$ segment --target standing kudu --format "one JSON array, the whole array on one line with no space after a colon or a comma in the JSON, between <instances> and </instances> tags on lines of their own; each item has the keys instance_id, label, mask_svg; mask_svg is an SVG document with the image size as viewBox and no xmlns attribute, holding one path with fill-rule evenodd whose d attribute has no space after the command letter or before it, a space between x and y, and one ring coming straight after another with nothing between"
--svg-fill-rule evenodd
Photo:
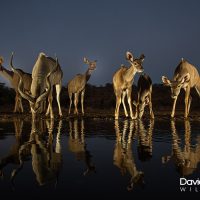
<instances>
[{"instance_id":1,"label":"standing kudu","mask_svg":"<svg viewBox=\"0 0 200 200\"><path fill-rule=\"evenodd\" d=\"M152 107L152 81L150 77L148 75L144 74L139 77L137 86L138 94L138 99L136 103L134 101L133 103L136 107L136 115L141 119L143 115L145 107L147 104L149 107L150 116L153 120L154 116L154 115Z\"/></svg>"},{"instance_id":2,"label":"standing kudu","mask_svg":"<svg viewBox=\"0 0 200 200\"><path fill-rule=\"evenodd\" d=\"M3 62L3 58L1 56L0 59L0 74L4 77L9 80L11 86L15 91L16 95L15 96L15 102L14 113L18 112L22 112L22 114L24 110L23 107L22 102L22 98L18 90L18 88L20 77L12 71L8 70L4 67L2 66ZM17 69L18 71L21 75L24 85L24 92L29 92L30 90L32 79L31 74L25 72L20 69Z\"/></svg>"},{"instance_id":3,"label":"standing kudu","mask_svg":"<svg viewBox=\"0 0 200 200\"><path fill-rule=\"evenodd\" d=\"M50 114L50 118L54 118L53 110L52 105L53 95L52 97L53 86L56 86L57 100L58 105L59 109L59 115L62 116L61 108L60 103L60 95L62 84L62 78L63 74L60 66L56 57L56 60L50 57L47 57L44 53L40 53L32 71L32 81L31 86L30 93L26 93L24 92L23 81L21 74L20 75L19 70L15 69L12 63L13 56L12 54L11 62L11 66L14 73L18 74L20 78L19 84L18 86L18 90L22 97L29 101L31 108L32 116L34 120L40 111L41 113L43 102L45 102L47 98L49 103L46 115Z\"/></svg>"},{"instance_id":4,"label":"standing kudu","mask_svg":"<svg viewBox=\"0 0 200 200\"><path fill-rule=\"evenodd\" d=\"M181 89L182 87L185 91L185 112L184 117L187 118L190 110L190 106L191 104L192 98L190 95L190 89L194 87L199 95L200 97L200 79L199 74L197 70L193 65L186 61L187 60L182 59L178 66L176 68L174 74L173 79L171 82L167 77L163 76L162 77L162 83L163 81L164 85L172 87L171 88L171 96L174 100L171 116L173 119L175 112L176 102Z\"/></svg>"},{"instance_id":5,"label":"standing kudu","mask_svg":"<svg viewBox=\"0 0 200 200\"><path fill-rule=\"evenodd\" d=\"M72 97L74 93L74 108L75 106L74 114L78 114L78 108L77 108L79 97L80 92L81 94L81 99L82 113L84 116L84 102L85 88L86 84L90 78L90 77L92 73L96 68L96 60L94 61L90 61L86 58L84 56L84 63L88 64L88 68L86 72L83 74L77 74L73 79L69 81L68 86L68 91L70 102L69 111L69 115L71 111L72 101Z\"/></svg>"},{"instance_id":6,"label":"standing kudu","mask_svg":"<svg viewBox=\"0 0 200 200\"><path fill-rule=\"evenodd\" d=\"M134 79L135 74L138 72L143 72L143 69L142 64L144 60L145 56L143 54L138 58L134 58L131 52L126 52L126 59L130 62L131 66L129 67L121 66L121 68L115 72L115 73L113 76L113 82L114 92L116 96L116 102L115 115L115 119L118 119L119 115L119 108L122 101L126 117L128 117L128 114L126 108L125 103L124 101L126 95L127 97L130 111L130 115L131 119L135 119L137 115L133 116L132 107L131 95L132 91L132 86Z\"/></svg>"}]
</instances>

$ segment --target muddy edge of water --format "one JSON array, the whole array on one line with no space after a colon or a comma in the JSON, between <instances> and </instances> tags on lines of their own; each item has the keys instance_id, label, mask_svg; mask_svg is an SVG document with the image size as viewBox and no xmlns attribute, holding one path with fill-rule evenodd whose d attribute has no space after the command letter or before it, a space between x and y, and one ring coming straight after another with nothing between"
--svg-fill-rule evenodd
<instances>
[{"instance_id":1,"label":"muddy edge of water","mask_svg":"<svg viewBox=\"0 0 200 200\"><path fill-rule=\"evenodd\" d=\"M87 112L86 112L84 116L80 113L77 115L72 114L68 115L68 112L63 111L63 116L61 117L60 118L57 112L55 112L54 120L56 121L61 119L67 121L74 118L81 119L83 118L84 120L91 119L99 120L97 119L104 120L114 120L114 113L113 111L105 110L100 110L94 111L95 110ZM155 112L155 121L166 120L175 120L182 121L186 120L195 121L200 121L200 117L199 112L195 112L191 113L187 119L184 118L184 114L183 111L177 111L175 116L176 117L172 119L170 116L170 111L163 111L161 112ZM0 121L12 121L12 119L17 118L19 118L25 121L30 121L32 120L31 113L23 113L23 114L8 112L0 112ZM127 118L124 115L122 111L120 114L119 120L122 120L127 119L131 120L129 117ZM44 115L40 115L39 114L38 119L50 119ZM148 120L149 119L149 115L147 114L145 115L144 115L142 119L144 120Z\"/></svg>"}]
</instances>

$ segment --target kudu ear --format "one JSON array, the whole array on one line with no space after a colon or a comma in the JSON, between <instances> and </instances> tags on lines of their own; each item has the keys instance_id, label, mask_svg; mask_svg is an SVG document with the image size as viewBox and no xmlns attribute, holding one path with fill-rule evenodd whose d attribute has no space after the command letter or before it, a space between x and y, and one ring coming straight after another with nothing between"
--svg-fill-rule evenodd
<instances>
[{"instance_id":1,"label":"kudu ear","mask_svg":"<svg viewBox=\"0 0 200 200\"><path fill-rule=\"evenodd\" d=\"M85 56L84 59L84 63L89 64L90 62Z\"/></svg>"},{"instance_id":2,"label":"kudu ear","mask_svg":"<svg viewBox=\"0 0 200 200\"><path fill-rule=\"evenodd\" d=\"M190 74L188 72L182 79L181 83L186 83L190 81Z\"/></svg>"},{"instance_id":3,"label":"kudu ear","mask_svg":"<svg viewBox=\"0 0 200 200\"><path fill-rule=\"evenodd\" d=\"M167 77L163 76L162 77L162 81L165 86L170 86L171 84L171 82Z\"/></svg>"},{"instance_id":4,"label":"kudu ear","mask_svg":"<svg viewBox=\"0 0 200 200\"><path fill-rule=\"evenodd\" d=\"M132 53L128 51L126 53L126 59L132 62L134 61L134 57Z\"/></svg>"},{"instance_id":5,"label":"kudu ear","mask_svg":"<svg viewBox=\"0 0 200 200\"><path fill-rule=\"evenodd\" d=\"M142 63L144 61L145 57L144 53L143 55L142 53L139 59L141 60Z\"/></svg>"}]
</instances>

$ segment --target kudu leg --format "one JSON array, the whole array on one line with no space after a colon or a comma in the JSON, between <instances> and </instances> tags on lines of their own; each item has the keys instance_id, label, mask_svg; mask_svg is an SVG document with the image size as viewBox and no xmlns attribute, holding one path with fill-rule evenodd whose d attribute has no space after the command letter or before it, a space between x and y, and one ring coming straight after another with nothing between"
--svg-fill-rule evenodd
<instances>
[{"instance_id":1,"label":"kudu leg","mask_svg":"<svg viewBox=\"0 0 200 200\"><path fill-rule=\"evenodd\" d=\"M189 97L188 108L188 115L189 113L192 100L191 94Z\"/></svg>"},{"instance_id":2,"label":"kudu leg","mask_svg":"<svg viewBox=\"0 0 200 200\"><path fill-rule=\"evenodd\" d=\"M60 94L62 87L59 83L57 86L56 84L56 97L59 110L59 116L62 116L62 114L60 102Z\"/></svg>"},{"instance_id":3,"label":"kudu leg","mask_svg":"<svg viewBox=\"0 0 200 200\"><path fill-rule=\"evenodd\" d=\"M121 94L119 91L116 95L116 102L115 115L115 119L118 119L119 115L119 109L121 102Z\"/></svg>"},{"instance_id":4,"label":"kudu leg","mask_svg":"<svg viewBox=\"0 0 200 200\"><path fill-rule=\"evenodd\" d=\"M184 117L187 118L189 113L189 109L190 105L188 105L192 102L189 103L190 91L190 87L187 87L185 91L185 112Z\"/></svg>"},{"instance_id":5,"label":"kudu leg","mask_svg":"<svg viewBox=\"0 0 200 200\"><path fill-rule=\"evenodd\" d=\"M50 104L48 104L48 107L45 115L48 116L50 111Z\"/></svg>"},{"instance_id":6,"label":"kudu leg","mask_svg":"<svg viewBox=\"0 0 200 200\"><path fill-rule=\"evenodd\" d=\"M23 113L24 112L22 102L22 97L20 95L19 100L19 112Z\"/></svg>"},{"instance_id":7,"label":"kudu leg","mask_svg":"<svg viewBox=\"0 0 200 200\"><path fill-rule=\"evenodd\" d=\"M50 114L50 118L53 119L54 117L53 111L52 104L53 97L51 91L48 98L49 108Z\"/></svg>"},{"instance_id":8,"label":"kudu leg","mask_svg":"<svg viewBox=\"0 0 200 200\"><path fill-rule=\"evenodd\" d=\"M77 108L79 97L79 93L75 93L74 98L74 108L75 106L74 114L77 114L78 116L78 108Z\"/></svg>"},{"instance_id":9,"label":"kudu leg","mask_svg":"<svg viewBox=\"0 0 200 200\"><path fill-rule=\"evenodd\" d=\"M173 106L171 116L173 118L175 113L175 109L178 96L174 98Z\"/></svg>"},{"instance_id":10,"label":"kudu leg","mask_svg":"<svg viewBox=\"0 0 200 200\"><path fill-rule=\"evenodd\" d=\"M81 101L82 113L84 116L84 98L85 90L83 90L81 94Z\"/></svg>"},{"instance_id":11,"label":"kudu leg","mask_svg":"<svg viewBox=\"0 0 200 200\"><path fill-rule=\"evenodd\" d=\"M14 113L16 113L19 109L19 100L18 102L19 98L19 95L17 93L15 97L15 102Z\"/></svg>"},{"instance_id":12,"label":"kudu leg","mask_svg":"<svg viewBox=\"0 0 200 200\"><path fill-rule=\"evenodd\" d=\"M133 116L132 106L131 95L132 90L131 89L127 89L127 97L129 106L130 114L131 119L136 119L136 114L135 112L135 116Z\"/></svg>"},{"instance_id":13,"label":"kudu leg","mask_svg":"<svg viewBox=\"0 0 200 200\"><path fill-rule=\"evenodd\" d=\"M154 119L154 115L152 107L152 99L150 94L149 96L149 110L151 119Z\"/></svg>"},{"instance_id":14,"label":"kudu leg","mask_svg":"<svg viewBox=\"0 0 200 200\"><path fill-rule=\"evenodd\" d=\"M72 102L72 93L70 93L69 96L70 102L68 114L70 114L71 110Z\"/></svg>"},{"instance_id":15,"label":"kudu leg","mask_svg":"<svg viewBox=\"0 0 200 200\"><path fill-rule=\"evenodd\" d=\"M127 108L126 110L125 100L124 102L126 94L126 93L127 92L123 91L122 96L122 103L124 108L125 116L128 117Z\"/></svg>"}]
</instances>

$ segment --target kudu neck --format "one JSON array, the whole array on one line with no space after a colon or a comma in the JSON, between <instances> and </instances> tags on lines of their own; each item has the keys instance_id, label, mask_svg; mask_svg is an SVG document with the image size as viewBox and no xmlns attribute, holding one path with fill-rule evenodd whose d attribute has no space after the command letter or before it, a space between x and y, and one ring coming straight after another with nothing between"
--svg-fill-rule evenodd
<instances>
[{"instance_id":1,"label":"kudu neck","mask_svg":"<svg viewBox=\"0 0 200 200\"><path fill-rule=\"evenodd\" d=\"M1 71L0 72L2 75L3 76L7 79L11 81L12 81L13 77L14 72L13 74L13 72L8 70L1 65L0 64Z\"/></svg>"},{"instance_id":2,"label":"kudu neck","mask_svg":"<svg viewBox=\"0 0 200 200\"><path fill-rule=\"evenodd\" d=\"M127 81L132 81L136 73L136 71L135 67L131 65L127 70L124 75L124 76Z\"/></svg>"},{"instance_id":3,"label":"kudu neck","mask_svg":"<svg viewBox=\"0 0 200 200\"><path fill-rule=\"evenodd\" d=\"M85 74L86 80L87 81L90 79L91 75L93 70L92 70L88 68Z\"/></svg>"}]
</instances>

